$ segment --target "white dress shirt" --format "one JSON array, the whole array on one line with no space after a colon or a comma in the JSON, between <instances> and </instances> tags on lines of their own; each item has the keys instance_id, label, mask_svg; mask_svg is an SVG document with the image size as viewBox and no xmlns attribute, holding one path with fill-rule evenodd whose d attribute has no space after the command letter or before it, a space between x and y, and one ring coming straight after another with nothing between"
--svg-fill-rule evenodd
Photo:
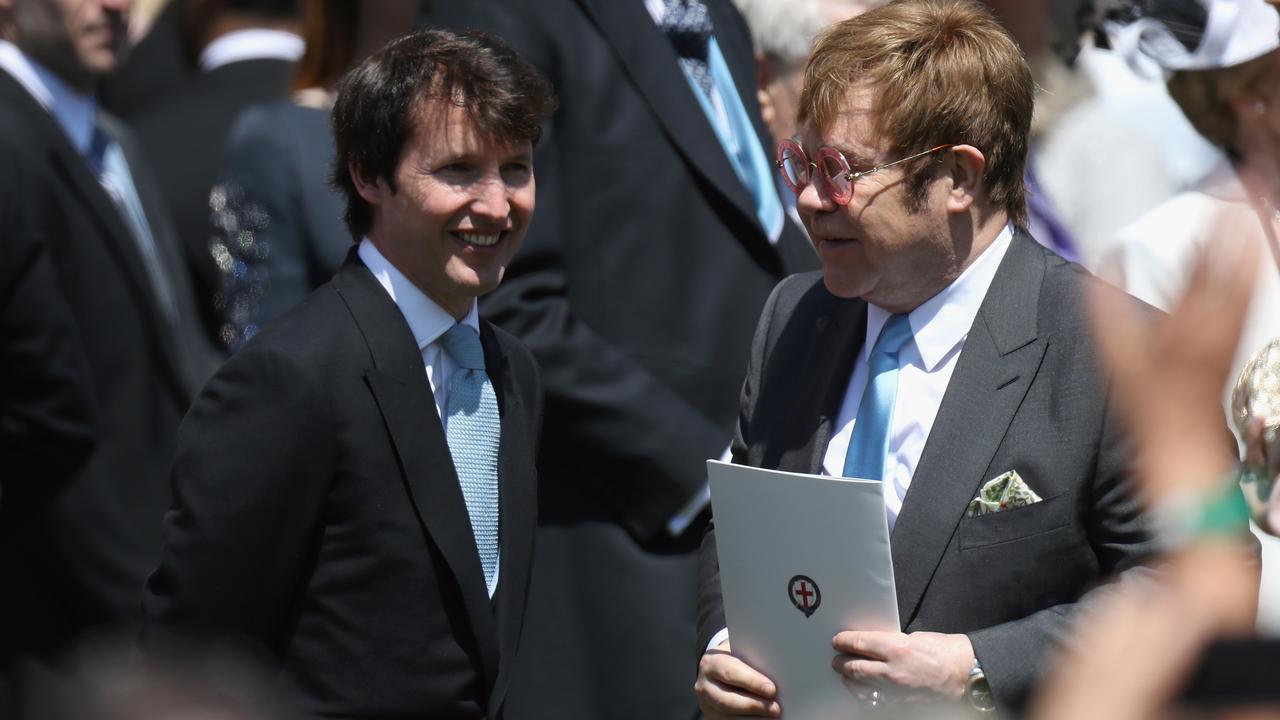
<instances>
[{"instance_id":1,"label":"white dress shirt","mask_svg":"<svg viewBox=\"0 0 1280 720\"><path fill-rule=\"evenodd\" d=\"M1012 239L1013 229L1007 225L993 243L952 283L932 298L908 314L913 336L902 348L898 356L899 375L885 466L884 498L889 527L893 528L969 331ZM891 313L868 303L865 341L854 366L823 462L823 474L841 477L859 406L867 383L870 352Z\"/></svg>"},{"instance_id":2,"label":"white dress shirt","mask_svg":"<svg viewBox=\"0 0 1280 720\"><path fill-rule=\"evenodd\" d=\"M404 316L421 353L438 414L447 433L448 420L446 412L450 380L459 367L438 341L456 322L453 316L428 297L381 254L367 237L360 242L357 252L362 261L386 291ZM479 332L477 303L473 301L471 308L462 322ZM497 587L501 564L501 549L488 590L489 596L493 597Z\"/></svg>"},{"instance_id":3,"label":"white dress shirt","mask_svg":"<svg viewBox=\"0 0 1280 720\"><path fill-rule=\"evenodd\" d=\"M220 36L208 44L200 54L198 64L201 72L210 72L224 65L247 60L274 59L295 62L301 58L305 48L305 43L301 37L294 33L279 30L263 29L247 29L230 32Z\"/></svg>"},{"instance_id":4,"label":"white dress shirt","mask_svg":"<svg viewBox=\"0 0 1280 720\"><path fill-rule=\"evenodd\" d=\"M79 92L62 81L57 75L23 53L18 47L7 41L0 40L0 68L9 73L54 117L77 151L84 157L88 154L96 122L97 107L95 98L90 94Z\"/></svg>"}]
</instances>

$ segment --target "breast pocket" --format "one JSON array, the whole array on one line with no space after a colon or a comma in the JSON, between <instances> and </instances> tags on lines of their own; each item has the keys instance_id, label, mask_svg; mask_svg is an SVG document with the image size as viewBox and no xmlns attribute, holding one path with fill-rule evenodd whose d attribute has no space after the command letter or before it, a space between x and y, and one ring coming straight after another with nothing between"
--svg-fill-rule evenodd
<instances>
[{"instance_id":1,"label":"breast pocket","mask_svg":"<svg viewBox=\"0 0 1280 720\"><path fill-rule=\"evenodd\" d=\"M958 530L959 548L965 550L1014 541L1050 532L1067 525L1070 520L1070 508L1065 495L1058 495L1030 505L975 517L964 517Z\"/></svg>"}]
</instances>

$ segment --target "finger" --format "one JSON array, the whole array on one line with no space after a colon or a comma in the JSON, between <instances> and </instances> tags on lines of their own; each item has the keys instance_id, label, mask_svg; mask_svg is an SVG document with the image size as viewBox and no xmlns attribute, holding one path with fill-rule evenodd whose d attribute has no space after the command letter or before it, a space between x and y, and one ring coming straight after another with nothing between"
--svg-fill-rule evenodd
<instances>
[{"instance_id":1,"label":"finger","mask_svg":"<svg viewBox=\"0 0 1280 720\"><path fill-rule=\"evenodd\" d=\"M857 655L880 660L886 660L891 646L901 640L902 634L894 632L872 631L842 631L833 638L833 648L839 652L853 655Z\"/></svg>"},{"instance_id":2,"label":"finger","mask_svg":"<svg viewBox=\"0 0 1280 720\"><path fill-rule=\"evenodd\" d=\"M740 717L779 717L781 713L780 705L774 700L757 696L715 680L702 679L695 686L701 708L708 719L717 715Z\"/></svg>"},{"instance_id":3,"label":"finger","mask_svg":"<svg viewBox=\"0 0 1280 720\"><path fill-rule=\"evenodd\" d=\"M859 685L875 688L883 688L895 685L889 678L890 670L888 663L859 656L849 655L838 655L833 659L832 664L833 669L847 680Z\"/></svg>"},{"instance_id":4,"label":"finger","mask_svg":"<svg viewBox=\"0 0 1280 720\"><path fill-rule=\"evenodd\" d=\"M709 652L702 657L699 668L699 675L715 682L742 690L759 697L770 699L776 698L776 687L770 679L738 658L728 654Z\"/></svg>"}]
</instances>

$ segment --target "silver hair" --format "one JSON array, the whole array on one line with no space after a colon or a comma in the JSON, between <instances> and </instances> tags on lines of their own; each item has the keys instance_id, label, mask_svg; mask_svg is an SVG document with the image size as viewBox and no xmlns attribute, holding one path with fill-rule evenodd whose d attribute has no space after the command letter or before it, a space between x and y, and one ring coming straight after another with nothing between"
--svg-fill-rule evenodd
<instances>
[{"instance_id":1,"label":"silver hair","mask_svg":"<svg viewBox=\"0 0 1280 720\"><path fill-rule=\"evenodd\" d=\"M828 22L820 0L734 0L735 4L746 19L757 52L785 65L797 65L806 61L815 38Z\"/></svg>"}]
</instances>

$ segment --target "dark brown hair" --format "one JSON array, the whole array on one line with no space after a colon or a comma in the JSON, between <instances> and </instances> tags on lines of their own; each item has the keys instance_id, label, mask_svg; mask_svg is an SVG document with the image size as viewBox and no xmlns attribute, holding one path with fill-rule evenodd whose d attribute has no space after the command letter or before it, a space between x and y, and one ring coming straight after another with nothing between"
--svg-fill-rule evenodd
<instances>
[{"instance_id":1,"label":"dark brown hair","mask_svg":"<svg viewBox=\"0 0 1280 720\"><path fill-rule=\"evenodd\" d=\"M851 88L867 83L875 92L874 125L877 134L888 141L894 154L908 155L944 144L969 144L982 151L986 159L984 184L992 203L1005 210L1011 222L1025 227L1027 212L1023 177L1033 105L1033 82L1029 68L1015 42L984 7L970 0L900 0L832 26L818 38L806 68L797 121L812 123L817 130L826 129L842 107ZM908 206L922 204L929 175L918 170L928 157L914 163L917 170L907 186Z\"/></svg>"},{"instance_id":2,"label":"dark brown hair","mask_svg":"<svg viewBox=\"0 0 1280 720\"><path fill-rule=\"evenodd\" d=\"M383 179L395 193L394 175L406 142L412 135L415 123L422 121L421 103L429 99L452 104L464 110L481 134L505 141L538 141L542 124L557 106L551 84L502 40L482 32L456 33L444 30L425 30L394 40L355 68L342 79L331 118L336 150L332 180L348 201L344 220L356 240L367 233L372 221L372 210L358 192L350 174L356 168L364 177Z\"/></svg>"},{"instance_id":3,"label":"dark brown hair","mask_svg":"<svg viewBox=\"0 0 1280 720\"><path fill-rule=\"evenodd\" d=\"M1232 104L1233 99L1252 96L1257 98L1269 83L1273 83L1280 72L1280 51L1274 51L1235 66L1210 70L1180 71L1173 73L1167 82L1169 94L1195 129L1213 145L1237 157L1241 151L1238 146L1239 120Z\"/></svg>"}]
</instances>

